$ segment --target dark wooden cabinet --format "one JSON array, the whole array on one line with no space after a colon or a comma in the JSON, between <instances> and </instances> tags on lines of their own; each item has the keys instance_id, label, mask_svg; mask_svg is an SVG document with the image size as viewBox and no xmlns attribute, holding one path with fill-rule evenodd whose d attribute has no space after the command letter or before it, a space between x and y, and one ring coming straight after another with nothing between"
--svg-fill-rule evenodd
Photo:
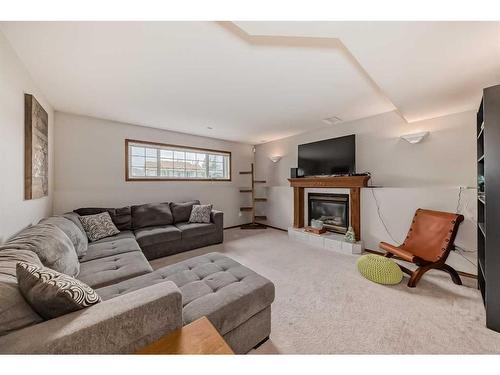
<instances>
[{"instance_id":1,"label":"dark wooden cabinet","mask_svg":"<svg viewBox=\"0 0 500 375\"><path fill-rule=\"evenodd\" d=\"M486 327L500 332L500 85L484 89L481 104L477 116L477 168L478 190L477 232L478 246L478 286L481 291L486 311Z\"/></svg>"}]
</instances>

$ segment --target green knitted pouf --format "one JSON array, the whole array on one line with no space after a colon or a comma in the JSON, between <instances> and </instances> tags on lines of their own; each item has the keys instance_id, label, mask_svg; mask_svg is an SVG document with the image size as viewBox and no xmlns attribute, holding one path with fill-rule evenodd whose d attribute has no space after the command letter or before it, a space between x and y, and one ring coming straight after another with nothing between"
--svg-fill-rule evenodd
<instances>
[{"instance_id":1,"label":"green knitted pouf","mask_svg":"<svg viewBox=\"0 0 500 375\"><path fill-rule=\"evenodd\" d=\"M382 284L392 285L400 283L403 277L403 273L397 264L389 258L373 254L368 254L360 257L357 262L358 269L362 276L374 282Z\"/></svg>"}]
</instances>

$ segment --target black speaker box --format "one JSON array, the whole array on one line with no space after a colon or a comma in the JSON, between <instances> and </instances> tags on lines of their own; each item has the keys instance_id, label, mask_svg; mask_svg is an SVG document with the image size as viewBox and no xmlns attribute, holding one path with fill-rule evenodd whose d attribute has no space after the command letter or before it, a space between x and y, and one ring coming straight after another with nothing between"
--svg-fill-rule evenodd
<instances>
[{"instance_id":1,"label":"black speaker box","mask_svg":"<svg viewBox=\"0 0 500 375\"><path fill-rule=\"evenodd\" d=\"M290 178L298 178L303 176L299 176L299 172L298 168L291 168L290 174Z\"/></svg>"}]
</instances>

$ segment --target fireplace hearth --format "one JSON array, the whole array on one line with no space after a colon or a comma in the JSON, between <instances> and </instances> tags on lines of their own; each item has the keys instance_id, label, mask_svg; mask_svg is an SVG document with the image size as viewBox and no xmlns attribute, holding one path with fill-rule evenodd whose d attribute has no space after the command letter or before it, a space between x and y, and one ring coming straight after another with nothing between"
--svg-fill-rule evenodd
<instances>
[{"instance_id":1,"label":"fireplace hearth","mask_svg":"<svg viewBox=\"0 0 500 375\"><path fill-rule=\"evenodd\" d=\"M324 227L329 231L344 234L347 232L349 224L349 194L312 193L308 193L308 225L310 225L312 220L320 220L324 222Z\"/></svg>"}]
</instances>

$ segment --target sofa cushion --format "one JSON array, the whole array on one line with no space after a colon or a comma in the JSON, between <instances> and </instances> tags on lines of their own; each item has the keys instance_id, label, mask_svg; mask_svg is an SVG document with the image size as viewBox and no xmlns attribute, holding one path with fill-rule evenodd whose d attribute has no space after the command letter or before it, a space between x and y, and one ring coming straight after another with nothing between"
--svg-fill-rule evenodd
<instances>
[{"instance_id":1,"label":"sofa cushion","mask_svg":"<svg viewBox=\"0 0 500 375\"><path fill-rule=\"evenodd\" d=\"M104 212L98 214L85 216L81 216L80 220L87 234L88 239L92 242L96 241L100 239L112 236L118 234L120 231L116 227L112 221L110 216L108 212Z\"/></svg>"},{"instance_id":2,"label":"sofa cushion","mask_svg":"<svg viewBox=\"0 0 500 375\"><path fill-rule=\"evenodd\" d=\"M35 253L29 250L6 250L0 250L0 336L7 334L11 332L43 321L43 319L27 302L21 293L18 286L16 275L16 266L18 262L29 262L33 264L41 265L39 258Z\"/></svg>"},{"instance_id":3,"label":"sofa cushion","mask_svg":"<svg viewBox=\"0 0 500 375\"><path fill-rule=\"evenodd\" d=\"M80 208L73 211L81 216L93 215L104 212L108 212L110 215L113 222L117 228L121 231L130 230L132 229L131 210L132 209L128 206L120 208L97 208L93 207L85 208Z\"/></svg>"},{"instance_id":4,"label":"sofa cushion","mask_svg":"<svg viewBox=\"0 0 500 375\"><path fill-rule=\"evenodd\" d=\"M79 264L76 252L73 244L69 238L63 231L53 224L45 223L47 224L39 224L26 228L0 247L0 249L8 249L29 250L35 252L44 266L65 274L72 276L76 276L79 271Z\"/></svg>"},{"instance_id":5,"label":"sofa cushion","mask_svg":"<svg viewBox=\"0 0 500 375\"><path fill-rule=\"evenodd\" d=\"M129 252L136 251L141 251L141 250L136 240L132 238L124 238L116 240L105 242L98 243L94 243L90 244L86 253L80 260L82 262L86 262L91 260L103 258Z\"/></svg>"},{"instance_id":6,"label":"sofa cushion","mask_svg":"<svg viewBox=\"0 0 500 375\"><path fill-rule=\"evenodd\" d=\"M189 223L185 222L183 223L177 223L176 226L181 232L182 238L187 238L214 233L217 229L216 225L213 223L204 224L206 223Z\"/></svg>"},{"instance_id":7,"label":"sofa cushion","mask_svg":"<svg viewBox=\"0 0 500 375\"><path fill-rule=\"evenodd\" d=\"M78 257L83 256L87 250L88 243L88 239L86 234L71 220L65 217L61 216L55 216L47 218L41 220L40 223L47 223L52 224L56 226L64 232L72 242L75 248Z\"/></svg>"},{"instance_id":8,"label":"sofa cushion","mask_svg":"<svg viewBox=\"0 0 500 375\"><path fill-rule=\"evenodd\" d=\"M132 225L134 229L155 226L160 226L173 224L173 218L169 203L151 203L149 204L137 205L131 207L132 219Z\"/></svg>"},{"instance_id":9,"label":"sofa cushion","mask_svg":"<svg viewBox=\"0 0 500 375\"><path fill-rule=\"evenodd\" d=\"M136 239L141 247L153 245L159 243L172 241L181 239L181 231L177 227L172 225L167 226L143 228L135 231Z\"/></svg>"},{"instance_id":10,"label":"sofa cushion","mask_svg":"<svg viewBox=\"0 0 500 375\"><path fill-rule=\"evenodd\" d=\"M194 205L199 205L201 201L197 200L187 202L179 203L173 203L175 202L170 203L170 207L173 215L174 223L181 222L185 222L189 221L190 216L193 204Z\"/></svg>"},{"instance_id":11,"label":"sofa cushion","mask_svg":"<svg viewBox=\"0 0 500 375\"><path fill-rule=\"evenodd\" d=\"M22 294L34 310L46 319L50 319L91 306L101 301L100 298L94 290L82 282L72 277L33 263L19 262L16 267L16 271L19 288Z\"/></svg>"},{"instance_id":12,"label":"sofa cushion","mask_svg":"<svg viewBox=\"0 0 500 375\"><path fill-rule=\"evenodd\" d=\"M102 258L96 259L81 263L81 271L77 278L93 288L98 288L112 284L147 273L152 272L152 269L142 252L134 251Z\"/></svg>"},{"instance_id":13,"label":"sofa cushion","mask_svg":"<svg viewBox=\"0 0 500 375\"><path fill-rule=\"evenodd\" d=\"M274 299L274 287L273 283L235 261L218 253L209 253L209 254L192 258L172 265L161 268L151 273L103 288L97 290L98 294L105 300L113 298L147 286L167 281L172 281L180 288L183 298L183 315L185 325L203 316L207 316L222 335L227 333L270 305Z\"/></svg>"},{"instance_id":14,"label":"sofa cushion","mask_svg":"<svg viewBox=\"0 0 500 375\"><path fill-rule=\"evenodd\" d=\"M86 236L85 230L84 229L79 218L81 216L74 212L68 212L61 215L59 216L64 217L70 220L80 229L82 233Z\"/></svg>"},{"instance_id":15,"label":"sofa cushion","mask_svg":"<svg viewBox=\"0 0 500 375\"><path fill-rule=\"evenodd\" d=\"M123 239L135 239L135 234L131 231L121 231L121 232L115 235L103 238L99 240L95 241L90 244L91 245L108 242L115 241Z\"/></svg>"}]
</instances>

